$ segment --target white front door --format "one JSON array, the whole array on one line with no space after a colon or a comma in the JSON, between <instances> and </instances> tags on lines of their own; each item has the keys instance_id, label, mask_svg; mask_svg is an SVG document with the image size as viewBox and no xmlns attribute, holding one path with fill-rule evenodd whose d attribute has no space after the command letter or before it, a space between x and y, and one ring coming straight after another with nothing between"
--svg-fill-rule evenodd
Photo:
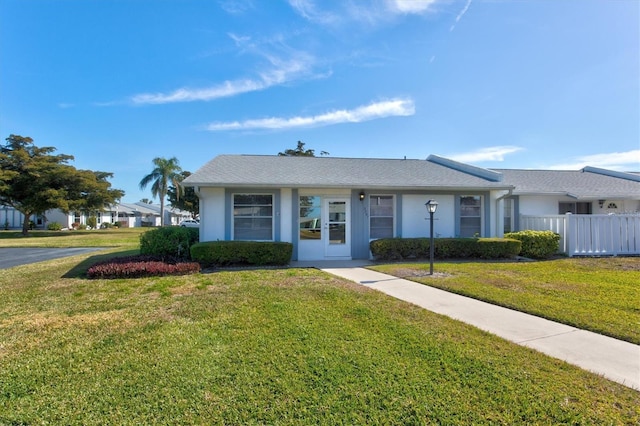
<instances>
[{"instance_id":1,"label":"white front door","mask_svg":"<svg viewBox=\"0 0 640 426\"><path fill-rule=\"evenodd\" d=\"M325 251L325 257L338 257L351 258L350 211L350 202L349 198L324 198L322 213L323 217L323 236Z\"/></svg>"}]
</instances>

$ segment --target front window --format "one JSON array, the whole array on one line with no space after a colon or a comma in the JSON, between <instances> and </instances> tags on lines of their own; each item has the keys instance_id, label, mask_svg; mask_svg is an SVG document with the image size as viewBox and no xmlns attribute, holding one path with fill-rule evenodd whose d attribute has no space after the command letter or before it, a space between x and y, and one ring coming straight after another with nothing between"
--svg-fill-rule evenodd
<instances>
[{"instance_id":1,"label":"front window","mask_svg":"<svg viewBox=\"0 0 640 426\"><path fill-rule=\"evenodd\" d=\"M370 225L370 239L388 238L392 238L394 234L394 210L393 195L372 195L369 197Z\"/></svg>"},{"instance_id":2,"label":"front window","mask_svg":"<svg viewBox=\"0 0 640 426\"><path fill-rule=\"evenodd\" d=\"M321 218L321 197L317 196L301 196L299 199L300 206L299 219L299 236L300 240L320 240L322 235Z\"/></svg>"},{"instance_id":3,"label":"front window","mask_svg":"<svg viewBox=\"0 0 640 426\"><path fill-rule=\"evenodd\" d=\"M234 240L247 240L268 241L273 240L273 198L272 194L234 194L233 199L233 224Z\"/></svg>"},{"instance_id":4,"label":"front window","mask_svg":"<svg viewBox=\"0 0 640 426\"><path fill-rule=\"evenodd\" d=\"M465 238L481 236L481 226L482 222L481 217L481 196L460 196L460 237Z\"/></svg>"},{"instance_id":5,"label":"front window","mask_svg":"<svg viewBox=\"0 0 640 426\"><path fill-rule=\"evenodd\" d=\"M504 230L503 228L504 233L507 233L512 232L513 227L512 222L512 210L513 204L511 199L506 198L505 200L504 198Z\"/></svg>"}]
</instances>

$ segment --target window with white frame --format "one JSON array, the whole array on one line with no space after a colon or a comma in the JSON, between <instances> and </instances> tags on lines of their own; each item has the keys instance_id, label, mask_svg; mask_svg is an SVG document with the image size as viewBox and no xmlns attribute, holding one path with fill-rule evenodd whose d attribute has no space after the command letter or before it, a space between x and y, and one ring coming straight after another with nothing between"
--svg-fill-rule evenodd
<instances>
[{"instance_id":1,"label":"window with white frame","mask_svg":"<svg viewBox=\"0 0 640 426\"><path fill-rule=\"evenodd\" d=\"M503 230L505 234L506 233L512 232L513 228L513 216L512 212L513 208L513 204L512 199L506 198L505 197L504 201L504 226Z\"/></svg>"},{"instance_id":2,"label":"window with white frame","mask_svg":"<svg viewBox=\"0 0 640 426\"><path fill-rule=\"evenodd\" d=\"M243 240L266 241L273 240L273 194L233 194L233 236L234 240Z\"/></svg>"},{"instance_id":3,"label":"window with white frame","mask_svg":"<svg viewBox=\"0 0 640 426\"><path fill-rule=\"evenodd\" d=\"M460 237L464 238L481 236L482 215L481 217L482 209L482 197L477 195L472 196L460 196Z\"/></svg>"},{"instance_id":4,"label":"window with white frame","mask_svg":"<svg viewBox=\"0 0 640 426\"><path fill-rule=\"evenodd\" d=\"M370 195L369 200L369 216L370 239L391 238L394 236L394 197L391 195Z\"/></svg>"}]
</instances>

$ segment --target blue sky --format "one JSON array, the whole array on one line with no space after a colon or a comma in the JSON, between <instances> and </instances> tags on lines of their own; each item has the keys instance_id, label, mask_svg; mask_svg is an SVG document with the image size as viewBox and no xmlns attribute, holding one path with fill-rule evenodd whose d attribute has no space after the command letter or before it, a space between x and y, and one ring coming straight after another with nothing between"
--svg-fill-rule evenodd
<instances>
[{"instance_id":1,"label":"blue sky","mask_svg":"<svg viewBox=\"0 0 640 426\"><path fill-rule=\"evenodd\" d=\"M218 154L276 154L302 141L310 148L338 157L425 158L432 153L487 168L577 169L587 165L625 171L640 170L640 3L636 0L424 0L90 0L1 0L0 5L0 137L15 134L32 137L38 146L55 146L59 152L75 156L74 167L113 172L112 186L126 191L123 201L132 202L151 197L150 189L139 191L138 181L151 170L153 157L177 157L183 169L193 172Z\"/></svg>"}]
</instances>

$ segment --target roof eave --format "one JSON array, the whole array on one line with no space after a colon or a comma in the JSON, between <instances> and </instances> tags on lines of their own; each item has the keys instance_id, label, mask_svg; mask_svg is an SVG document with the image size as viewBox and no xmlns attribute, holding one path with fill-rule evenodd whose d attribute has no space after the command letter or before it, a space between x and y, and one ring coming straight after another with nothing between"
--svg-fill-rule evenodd
<instances>
[{"instance_id":1,"label":"roof eave","mask_svg":"<svg viewBox=\"0 0 640 426\"><path fill-rule=\"evenodd\" d=\"M356 184L350 185L338 184L320 184L322 183L306 184L294 183L288 184L278 184L248 183L232 183L190 182L189 185L183 185L188 187L213 188L259 188L263 189L272 188L317 188L340 189L380 190L445 190L466 191L511 190L515 187L508 185L490 185L486 186L454 185L432 185L428 186L422 185L404 185L400 186L388 185L364 185Z\"/></svg>"}]
</instances>

